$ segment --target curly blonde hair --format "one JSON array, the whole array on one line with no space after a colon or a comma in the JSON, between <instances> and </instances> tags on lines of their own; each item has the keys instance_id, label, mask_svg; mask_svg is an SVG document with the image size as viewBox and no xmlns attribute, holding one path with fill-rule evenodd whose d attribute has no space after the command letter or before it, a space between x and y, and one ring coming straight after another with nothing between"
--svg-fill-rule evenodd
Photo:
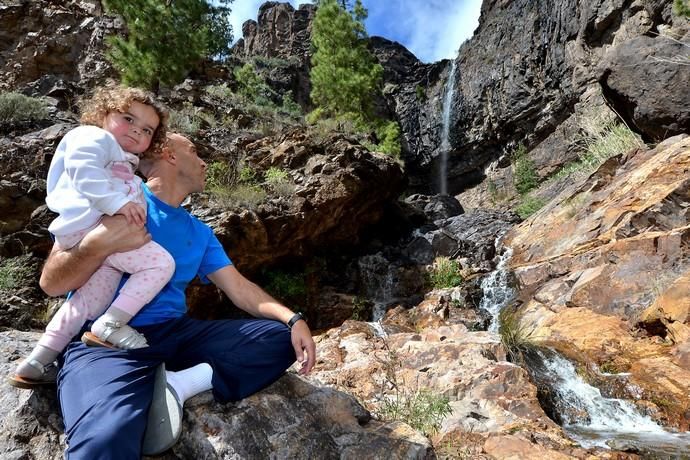
<instances>
[{"instance_id":1,"label":"curly blonde hair","mask_svg":"<svg viewBox=\"0 0 690 460\"><path fill-rule=\"evenodd\" d=\"M135 101L152 107L159 118L159 124L154 133L149 147L143 155L150 154L157 155L165 145L166 139L166 125L168 118L168 110L156 100L152 94L140 89L111 84L97 89L92 97L81 101L81 116L80 121L84 124L102 127L107 114L113 112L126 112Z\"/></svg>"}]
</instances>

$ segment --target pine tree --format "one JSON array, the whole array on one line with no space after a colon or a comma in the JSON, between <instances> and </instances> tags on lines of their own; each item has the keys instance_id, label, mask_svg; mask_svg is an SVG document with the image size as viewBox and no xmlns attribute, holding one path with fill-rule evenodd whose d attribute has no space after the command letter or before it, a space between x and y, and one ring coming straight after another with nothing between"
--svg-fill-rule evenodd
<instances>
[{"instance_id":1,"label":"pine tree","mask_svg":"<svg viewBox=\"0 0 690 460\"><path fill-rule=\"evenodd\" d=\"M121 75L123 82L130 85L143 87L157 91L160 84L174 84L180 82L193 67L204 57L226 55L232 36L232 31L228 17L230 0L219 0L213 5L203 0L104 0L107 11L119 14L124 20L127 26L127 37L113 36L108 39L109 47L108 58Z\"/></svg>"},{"instance_id":2,"label":"pine tree","mask_svg":"<svg viewBox=\"0 0 690 460\"><path fill-rule=\"evenodd\" d=\"M382 79L383 69L374 59L366 48L366 32L363 22L368 15L360 0L356 0L350 12L345 9L346 2L342 0L320 0L313 24L311 41L314 48L310 78L312 87L311 98L321 116L332 117L344 116L350 118L368 121L372 119L372 103Z\"/></svg>"}]
</instances>

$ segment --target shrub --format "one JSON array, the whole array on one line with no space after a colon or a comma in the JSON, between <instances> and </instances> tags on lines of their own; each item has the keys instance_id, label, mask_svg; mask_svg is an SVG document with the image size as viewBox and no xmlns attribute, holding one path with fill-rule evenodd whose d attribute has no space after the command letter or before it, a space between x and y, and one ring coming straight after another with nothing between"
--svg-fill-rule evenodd
<instances>
[{"instance_id":1,"label":"shrub","mask_svg":"<svg viewBox=\"0 0 690 460\"><path fill-rule=\"evenodd\" d=\"M197 134L201 126L202 119L199 115L198 111L190 104L185 104L181 110L170 110L168 124L168 130L175 132L179 132L188 135L193 135Z\"/></svg>"},{"instance_id":2,"label":"shrub","mask_svg":"<svg viewBox=\"0 0 690 460\"><path fill-rule=\"evenodd\" d=\"M690 2L687 0L674 0L673 5L673 11L675 15L690 17Z\"/></svg>"},{"instance_id":3,"label":"shrub","mask_svg":"<svg viewBox=\"0 0 690 460\"><path fill-rule=\"evenodd\" d=\"M239 92L247 98L251 102L260 106L273 107L275 106L271 99L274 94L273 90L268 86L260 75L256 71L252 64L248 63L241 67L236 67L233 72L238 85Z\"/></svg>"},{"instance_id":4,"label":"shrub","mask_svg":"<svg viewBox=\"0 0 690 460\"><path fill-rule=\"evenodd\" d=\"M530 333L522 324L516 310L509 307L503 309L499 314L499 333L502 343L505 348L511 362L520 364L524 363L526 353L536 348Z\"/></svg>"},{"instance_id":5,"label":"shrub","mask_svg":"<svg viewBox=\"0 0 690 460\"><path fill-rule=\"evenodd\" d=\"M206 176L206 188L209 192L213 192L214 189L227 188L232 185L232 172L230 166L226 163L215 161L207 165Z\"/></svg>"},{"instance_id":6,"label":"shrub","mask_svg":"<svg viewBox=\"0 0 690 460\"><path fill-rule=\"evenodd\" d=\"M528 195L523 197L519 205L515 208L515 212L523 219L527 218L536 212L544 206L546 202L541 198Z\"/></svg>"},{"instance_id":7,"label":"shrub","mask_svg":"<svg viewBox=\"0 0 690 460\"><path fill-rule=\"evenodd\" d=\"M14 124L20 122L30 122L44 120L48 114L44 102L39 99L26 96L20 93L11 92L0 93L0 125L5 125Z\"/></svg>"},{"instance_id":8,"label":"shrub","mask_svg":"<svg viewBox=\"0 0 690 460\"><path fill-rule=\"evenodd\" d=\"M433 435L438 429L443 419L452 412L449 400L446 396L435 394L425 388L407 388L404 381L398 382L397 371L403 367L398 354L390 348L386 340L382 338L384 347L387 353L385 359L379 359L385 372L385 376L381 388L380 397L382 401L378 411L380 417L386 420L396 420L404 422L428 436ZM393 388L394 394L390 396L383 395L385 386Z\"/></svg>"},{"instance_id":9,"label":"shrub","mask_svg":"<svg viewBox=\"0 0 690 460\"><path fill-rule=\"evenodd\" d=\"M306 282L306 277L304 273L291 273L280 270L273 270L265 272L266 284L266 290L275 297L281 300L297 301L298 302L303 301L307 291Z\"/></svg>"},{"instance_id":10,"label":"shrub","mask_svg":"<svg viewBox=\"0 0 690 460\"><path fill-rule=\"evenodd\" d=\"M458 262L447 257L437 257L429 272L429 281L433 288L437 289L450 288L458 286L462 283L463 279L460 273L460 268Z\"/></svg>"},{"instance_id":11,"label":"shrub","mask_svg":"<svg viewBox=\"0 0 690 460\"><path fill-rule=\"evenodd\" d=\"M382 122L376 130L376 133L379 143L376 148L377 151L388 154L396 158L399 158L401 150L400 137L400 127L396 121Z\"/></svg>"},{"instance_id":12,"label":"shrub","mask_svg":"<svg viewBox=\"0 0 690 460\"><path fill-rule=\"evenodd\" d=\"M527 193L538 185L538 176L536 172L534 164L530 158L528 157L526 148L521 144L513 154L514 184L517 190L521 195Z\"/></svg>"},{"instance_id":13,"label":"shrub","mask_svg":"<svg viewBox=\"0 0 690 460\"><path fill-rule=\"evenodd\" d=\"M422 102L426 101L427 97L426 94L425 89L422 85L417 85L416 88L416 96L418 101Z\"/></svg>"},{"instance_id":14,"label":"shrub","mask_svg":"<svg viewBox=\"0 0 690 460\"><path fill-rule=\"evenodd\" d=\"M288 91L283 95L281 111L293 117L298 118L302 116L303 114L301 106L293 99L292 91Z\"/></svg>"},{"instance_id":15,"label":"shrub","mask_svg":"<svg viewBox=\"0 0 690 460\"><path fill-rule=\"evenodd\" d=\"M231 205L241 206L253 210L266 199L267 194L262 188L256 185L244 184L238 184L233 187L223 192L219 198L224 198Z\"/></svg>"},{"instance_id":16,"label":"shrub","mask_svg":"<svg viewBox=\"0 0 690 460\"><path fill-rule=\"evenodd\" d=\"M294 185L287 172L281 169L274 167L270 167L264 174L264 181L278 196L290 196L294 191Z\"/></svg>"}]
</instances>

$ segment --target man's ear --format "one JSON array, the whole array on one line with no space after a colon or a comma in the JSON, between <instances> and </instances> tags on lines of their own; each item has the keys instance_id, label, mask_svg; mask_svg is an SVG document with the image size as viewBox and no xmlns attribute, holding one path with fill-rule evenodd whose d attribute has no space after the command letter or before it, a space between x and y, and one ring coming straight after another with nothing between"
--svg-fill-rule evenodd
<instances>
[{"instance_id":1,"label":"man's ear","mask_svg":"<svg viewBox=\"0 0 690 460\"><path fill-rule=\"evenodd\" d=\"M162 155L165 160L166 161L172 164L176 164L176 157L172 149L166 146L167 147L164 147L162 151Z\"/></svg>"}]
</instances>

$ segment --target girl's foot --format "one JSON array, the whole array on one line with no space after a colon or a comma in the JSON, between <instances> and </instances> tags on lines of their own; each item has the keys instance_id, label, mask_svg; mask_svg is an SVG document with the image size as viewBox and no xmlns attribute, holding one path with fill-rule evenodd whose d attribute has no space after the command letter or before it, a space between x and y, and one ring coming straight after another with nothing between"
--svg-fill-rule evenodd
<instances>
[{"instance_id":1,"label":"girl's foot","mask_svg":"<svg viewBox=\"0 0 690 460\"><path fill-rule=\"evenodd\" d=\"M126 324L120 321L101 321L102 317L93 324L91 329L92 335L104 342L120 349L132 349L148 347L147 339L141 334ZM94 340L86 334L81 338L88 345L92 345L109 346L102 343L89 343L92 342L99 342Z\"/></svg>"}]
</instances>

